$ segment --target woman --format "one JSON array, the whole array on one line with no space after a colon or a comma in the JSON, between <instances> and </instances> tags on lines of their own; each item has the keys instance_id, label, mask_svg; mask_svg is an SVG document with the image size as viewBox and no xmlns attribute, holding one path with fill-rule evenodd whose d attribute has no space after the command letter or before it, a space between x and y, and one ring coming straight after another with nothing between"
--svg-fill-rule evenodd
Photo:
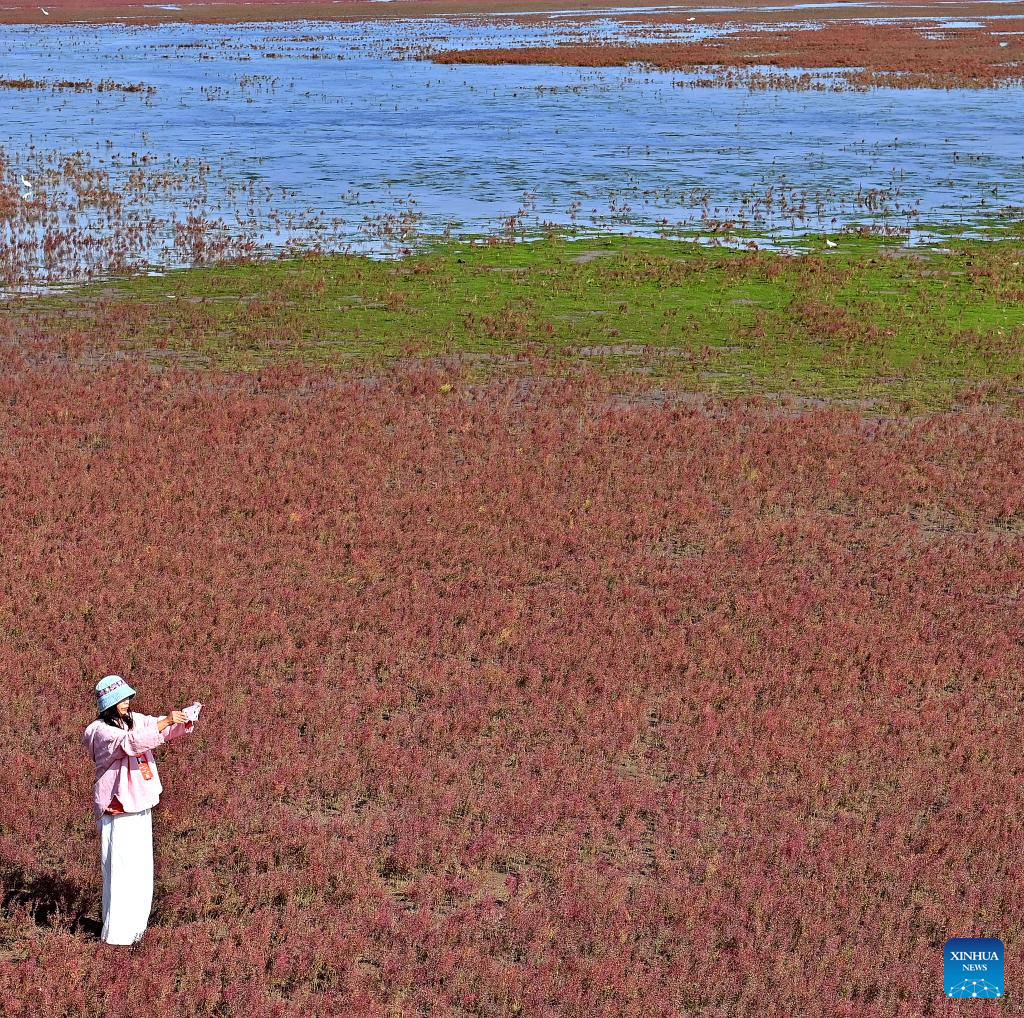
<instances>
[{"instance_id":1,"label":"woman","mask_svg":"<svg viewBox=\"0 0 1024 1018\"><path fill-rule=\"evenodd\" d=\"M186 713L177 709L160 718L130 711L131 699L137 692L119 675L107 675L96 686L98 715L81 737L94 762L93 807L100 834L100 849L103 878L103 925L100 939L110 944L128 945L139 941L147 928L153 895L152 809L158 802L162 787L152 749L192 731L200 704L193 704Z\"/></svg>"}]
</instances>

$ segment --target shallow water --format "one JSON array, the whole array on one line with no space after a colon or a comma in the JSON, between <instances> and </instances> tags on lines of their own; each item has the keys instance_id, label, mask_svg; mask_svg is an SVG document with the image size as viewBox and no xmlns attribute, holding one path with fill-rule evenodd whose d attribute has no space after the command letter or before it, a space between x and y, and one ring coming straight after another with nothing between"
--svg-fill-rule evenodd
<instances>
[{"instance_id":1,"label":"shallow water","mask_svg":"<svg viewBox=\"0 0 1024 1018\"><path fill-rule=\"evenodd\" d=\"M0 88L0 142L8 161L1 178L16 186L22 177L55 200L61 194L82 229L103 231L104 215L75 202L55 164L57 153L81 152L79 166L105 172L116 190L132 171L180 171L178 184L122 190L125 208L151 216L151 230L140 244L153 265L180 264L184 255L169 242L169 221L202 212L271 246L320 240L326 247L392 252L413 241L416 232L488 233L505 228L537 229L543 222L639 232L707 227L711 220L738 220L768 239L859 224L910 230L919 239L931 223L973 223L1024 204L1024 138L1018 130L1023 90L802 92L676 87L694 76L616 68L441 66L408 57L431 49L619 38L623 26L612 16L528 24L447 18L361 23L290 23L269 25L33 26L7 28L0 44L0 77L147 83L155 94ZM707 35L707 26L652 26L652 37Z\"/></svg>"}]
</instances>

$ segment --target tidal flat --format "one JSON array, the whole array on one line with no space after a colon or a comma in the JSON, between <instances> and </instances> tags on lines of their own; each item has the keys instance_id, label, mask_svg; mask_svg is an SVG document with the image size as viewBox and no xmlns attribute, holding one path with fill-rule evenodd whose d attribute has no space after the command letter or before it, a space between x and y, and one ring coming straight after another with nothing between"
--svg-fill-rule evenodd
<instances>
[{"instance_id":1,"label":"tidal flat","mask_svg":"<svg viewBox=\"0 0 1024 1018\"><path fill-rule=\"evenodd\" d=\"M476 376L492 375L538 354L565 370L574 361L708 395L787 394L850 403L880 412L948 408L963 400L1017 404L1024 393L1024 232L1003 227L1000 238L982 241L950 237L943 246L915 247L873 237L805 237L800 251L733 250L690 241L599 235L571 240L556 236L527 243L437 241L431 250L394 261L359 255L310 255L121 278L9 303L3 320L9 343L27 329L48 336L48 349L93 360L131 352L155 363L252 370L283 360L367 372L406 358L461 358Z\"/></svg>"}]
</instances>

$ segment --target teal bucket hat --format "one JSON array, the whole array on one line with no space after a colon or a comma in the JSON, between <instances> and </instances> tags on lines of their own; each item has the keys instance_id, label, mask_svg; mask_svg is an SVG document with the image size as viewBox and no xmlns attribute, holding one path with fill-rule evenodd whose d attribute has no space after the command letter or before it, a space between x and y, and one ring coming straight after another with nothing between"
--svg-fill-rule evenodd
<instances>
[{"instance_id":1,"label":"teal bucket hat","mask_svg":"<svg viewBox=\"0 0 1024 1018\"><path fill-rule=\"evenodd\" d=\"M129 697L134 696L137 692L120 675L107 675L96 684L98 714L101 713L110 707Z\"/></svg>"}]
</instances>

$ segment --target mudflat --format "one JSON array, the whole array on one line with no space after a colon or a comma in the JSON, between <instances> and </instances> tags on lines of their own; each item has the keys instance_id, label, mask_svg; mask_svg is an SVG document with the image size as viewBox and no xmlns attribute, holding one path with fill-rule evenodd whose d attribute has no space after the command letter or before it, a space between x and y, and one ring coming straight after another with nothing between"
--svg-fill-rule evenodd
<instances>
[{"instance_id":1,"label":"mudflat","mask_svg":"<svg viewBox=\"0 0 1024 1018\"><path fill-rule=\"evenodd\" d=\"M370 0L254 0L249 3L184 0L163 4L93 2L89 0L60 0L42 5L15 0L0 10L0 23L9 24L130 21L136 23L183 22L208 23L235 23L269 21L410 18L455 15L545 14L562 11L585 14L624 8L620 0L580 0L568 3L563 0ZM857 2L813 9L801 4L754 3L749 0L719 0L679 6L676 11L666 10L666 5L652 0L629 0L629 9L651 8L651 12L642 14L645 20L694 17L698 22L744 21L773 22L852 20L885 16L887 8L902 16L962 18L973 16L991 17L1021 13L1022 4L1013 0L1003 3L970 2L937 5L908 0L896 0L868 8Z\"/></svg>"}]
</instances>

